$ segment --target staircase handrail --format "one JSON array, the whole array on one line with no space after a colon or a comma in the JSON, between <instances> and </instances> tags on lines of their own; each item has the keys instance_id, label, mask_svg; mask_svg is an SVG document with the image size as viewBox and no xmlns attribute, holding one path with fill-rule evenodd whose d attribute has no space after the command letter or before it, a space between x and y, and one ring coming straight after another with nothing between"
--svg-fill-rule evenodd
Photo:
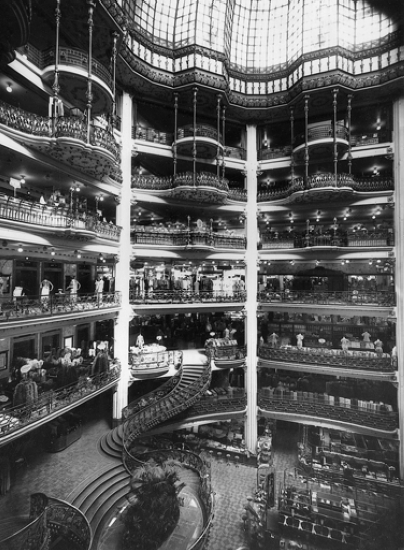
<instances>
[{"instance_id":1,"label":"staircase handrail","mask_svg":"<svg viewBox=\"0 0 404 550\"><path fill-rule=\"evenodd\" d=\"M1 541L0 547L4 550L25 550L28 548L31 550L46 550L50 547L52 536L57 535L60 527L63 529L64 533L71 532L75 545L78 550L89 550L92 543L92 534L90 525L84 514L77 508L71 504L63 500L40 494L36 495L31 495L31 506L30 517L34 517L33 521L9 537ZM40 496L41 503L36 511L32 501L37 504L36 496ZM52 520L56 516L57 521Z\"/></svg>"},{"instance_id":2,"label":"staircase handrail","mask_svg":"<svg viewBox=\"0 0 404 550\"><path fill-rule=\"evenodd\" d=\"M199 490L199 495L204 506L207 517L202 531L197 539L187 550L193 550L202 549L203 545L203 541L210 529L214 516L214 509L215 505L214 498L214 494L211 488L210 474L209 469L203 459L197 454L191 451L179 449L158 449L149 451L145 451L141 456L147 460L142 460L133 455L126 449L124 449L124 466L130 474L136 469L152 458L155 462L160 463L171 459L180 463L198 473L200 483Z\"/></svg>"},{"instance_id":3,"label":"staircase handrail","mask_svg":"<svg viewBox=\"0 0 404 550\"><path fill-rule=\"evenodd\" d=\"M210 384L211 374L210 364L206 364L202 370L201 376L186 386L186 398L178 405L173 407L171 402L168 401L168 396L163 397L161 400L146 407L137 413L131 416L129 420L124 423L124 450L141 434L161 422L165 421L169 418L176 415L194 404L198 397L204 393ZM168 395L175 395L179 384L175 387L175 390ZM137 424L137 429L131 429L136 428L135 424Z\"/></svg>"},{"instance_id":4,"label":"staircase handrail","mask_svg":"<svg viewBox=\"0 0 404 550\"><path fill-rule=\"evenodd\" d=\"M180 380L182 369L156 389L130 402L127 406L122 409L122 419L129 420L131 416L147 406L149 406L149 401L155 402L158 397L162 397L168 395L173 391ZM141 406L140 401L146 401L146 405ZM140 407L137 406L139 403Z\"/></svg>"}]
</instances>

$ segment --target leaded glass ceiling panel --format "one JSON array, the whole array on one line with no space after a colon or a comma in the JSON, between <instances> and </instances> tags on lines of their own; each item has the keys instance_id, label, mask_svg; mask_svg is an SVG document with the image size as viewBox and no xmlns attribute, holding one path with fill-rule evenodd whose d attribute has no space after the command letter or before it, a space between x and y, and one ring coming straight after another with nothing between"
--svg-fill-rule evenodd
<instances>
[{"instance_id":1,"label":"leaded glass ceiling panel","mask_svg":"<svg viewBox=\"0 0 404 550\"><path fill-rule=\"evenodd\" d=\"M122 0L131 21L132 36L141 35L153 43L174 51L186 46L199 46L225 57L230 66L248 73L269 71L274 67L292 63L303 55L337 46L356 52L367 48L396 30L398 26L388 15L377 9L367 0Z\"/></svg>"}]
</instances>

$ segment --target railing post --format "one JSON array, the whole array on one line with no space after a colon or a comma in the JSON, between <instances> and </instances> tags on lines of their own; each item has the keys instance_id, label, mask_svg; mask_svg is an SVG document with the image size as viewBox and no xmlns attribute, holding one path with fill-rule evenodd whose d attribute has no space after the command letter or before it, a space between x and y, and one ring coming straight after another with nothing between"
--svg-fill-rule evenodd
<instances>
[{"instance_id":1,"label":"railing post","mask_svg":"<svg viewBox=\"0 0 404 550\"><path fill-rule=\"evenodd\" d=\"M93 101L92 84L92 56L93 28L94 24L93 19L93 15L96 4L95 0L87 0L88 10L88 21L87 19L89 34L88 64L87 92L86 90L87 108L87 143L90 144L91 130L92 102Z\"/></svg>"}]
</instances>

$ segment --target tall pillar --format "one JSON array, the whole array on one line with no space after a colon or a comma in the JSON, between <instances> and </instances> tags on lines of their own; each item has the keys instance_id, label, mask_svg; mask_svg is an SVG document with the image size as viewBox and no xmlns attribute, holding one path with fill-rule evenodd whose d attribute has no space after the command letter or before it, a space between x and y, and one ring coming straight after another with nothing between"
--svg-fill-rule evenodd
<instances>
[{"instance_id":1,"label":"tall pillar","mask_svg":"<svg viewBox=\"0 0 404 550\"><path fill-rule=\"evenodd\" d=\"M129 260L131 247L130 234L131 206L131 157L132 141L131 137L132 123L132 97L124 92L122 103L122 147L121 164L123 179L121 195L117 208L117 225L122 227L119 246L119 255L116 273L116 289L121 292L122 299L120 311L115 323L114 345L115 355L121 363L121 377L114 395L113 412L113 422L118 425L122 419L122 410L128 403L128 391L129 371L128 362L129 340L129 323L133 315L129 300L129 290L130 264Z\"/></svg>"},{"instance_id":2,"label":"tall pillar","mask_svg":"<svg viewBox=\"0 0 404 550\"><path fill-rule=\"evenodd\" d=\"M257 431L257 271L258 259L257 236L257 125L247 125L246 140L247 140L246 149L247 154L246 169L247 204L246 229L247 244L246 255L246 288L247 294L246 307L246 323L247 365L245 377L245 381L247 396L247 414L245 422L245 440L247 449L252 453L256 453Z\"/></svg>"},{"instance_id":3,"label":"tall pillar","mask_svg":"<svg viewBox=\"0 0 404 550\"><path fill-rule=\"evenodd\" d=\"M403 239L404 233L404 190L401 184L404 178L404 159L400 158L400 153L404 152L404 96L402 96L393 103L393 117L394 131L393 135L394 151L394 171L395 193L395 218L396 254L396 278L395 283L396 287L397 307L396 341L398 361L398 405L400 433L399 441L400 441L399 453L400 463L400 479L404 479L404 341L401 336L404 330L404 243Z\"/></svg>"}]
</instances>

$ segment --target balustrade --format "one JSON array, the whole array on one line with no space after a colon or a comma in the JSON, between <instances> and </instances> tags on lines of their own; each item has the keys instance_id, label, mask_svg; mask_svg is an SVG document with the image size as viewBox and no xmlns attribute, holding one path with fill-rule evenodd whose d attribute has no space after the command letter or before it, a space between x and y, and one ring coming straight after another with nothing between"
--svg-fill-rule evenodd
<instances>
[{"instance_id":1,"label":"balustrade","mask_svg":"<svg viewBox=\"0 0 404 550\"><path fill-rule=\"evenodd\" d=\"M198 137L204 137L212 139L216 141L222 142L222 137L220 133L218 136L217 130L213 127L202 124L196 124L195 128L192 126L186 126L178 129L177 134L177 140L189 137L194 137L194 135Z\"/></svg>"},{"instance_id":2,"label":"balustrade","mask_svg":"<svg viewBox=\"0 0 404 550\"><path fill-rule=\"evenodd\" d=\"M0 194L0 218L32 225L50 228L59 228L69 230L92 232L94 237L99 237L111 240L118 241L120 236L121 228L111 223L103 222L97 222L94 217L84 214L72 215L67 205L61 206L43 205L39 203L35 203L3 194Z\"/></svg>"},{"instance_id":3,"label":"balustrade","mask_svg":"<svg viewBox=\"0 0 404 550\"><path fill-rule=\"evenodd\" d=\"M89 550L92 537L90 525L82 512L67 502L51 497L49 497L42 493L31 494L30 523L16 533L1 542L1 546L3 550L18 550L28 548L40 550L51 547L54 541L64 539L65 543L70 544L78 550Z\"/></svg>"},{"instance_id":4,"label":"balustrade","mask_svg":"<svg viewBox=\"0 0 404 550\"><path fill-rule=\"evenodd\" d=\"M379 230L373 231L364 229L353 232L348 232L341 230L335 231L327 230L323 233L311 231L310 233L304 232L291 231L278 233L274 232L267 234L261 234L261 241L260 246L264 250L315 247L319 246L328 247L334 246L343 247L367 247L394 246L394 237L393 233L387 230Z\"/></svg>"},{"instance_id":5,"label":"balustrade","mask_svg":"<svg viewBox=\"0 0 404 550\"><path fill-rule=\"evenodd\" d=\"M371 402L360 401L352 399L346 400L340 397L326 394L311 394L307 392L287 391L280 395L275 394L273 388L264 388L258 392L258 407L268 411L300 415L304 414L310 416L325 418L330 420L363 426L385 431L395 431L398 426L398 414L392 410L390 406Z\"/></svg>"},{"instance_id":6,"label":"balustrade","mask_svg":"<svg viewBox=\"0 0 404 550\"><path fill-rule=\"evenodd\" d=\"M73 48L59 47L59 71L63 65L70 65L80 67L87 72L88 62L88 52ZM91 67L92 75L100 78L112 90L112 78L109 70L96 60L92 59ZM55 63L55 50L52 48L44 52L41 61L41 67L43 68Z\"/></svg>"},{"instance_id":7,"label":"balustrade","mask_svg":"<svg viewBox=\"0 0 404 550\"><path fill-rule=\"evenodd\" d=\"M83 142L87 141L86 121L78 117L57 117L54 122L55 130L53 135L53 122L51 117L42 117L12 106L0 101L0 123L12 128L31 135L60 138L60 137L77 139ZM108 150L117 160L120 151L113 135L109 130L93 124L90 136L90 144Z\"/></svg>"},{"instance_id":8,"label":"balustrade","mask_svg":"<svg viewBox=\"0 0 404 550\"><path fill-rule=\"evenodd\" d=\"M258 301L262 303L296 303L318 305L316 304L329 305L372 305L388 307L396 305L396 297L394 292L384 291L304 291L285 290L287 291L262 291L258 293Z\"/></svg>"},{"instance_id":9,"label":"balustrade","mask_svg":"<svg viewBox=\"0 0 404 550\"><path fill-rule=\"evenodd\" d=\"M23 318L35 318L47 316L55 316L68 313L75 313L87 311L114 307L118 307L121 302L121 292L111 292L100 295L97 293L83 294L61 293L48 296L30 295L11 297L0 296L0 323L7 322Z\"/></svg>"},{"instance_id":10,"label":"balustrade","mask_svg":"<svg viewBox=\"0 0 404 550\"><path fill-rule=\"evenodd\" d=\"M154 290L147 292L141 292L131 291L129 299L131 303L138 304L151 304L162 303L171 304L211 303L244 302L246 299L246 292L244 291L231 292L221 291L200 291L200 292L180 290L166 291L158 291Z\"/></svg>"},{"instance_id":11,"label":"balustrade","mask_svg":"<svg viewBox=\"0 0 404 550\"><path fill-rule=\"evenodd\" d=\"M325 123L323 124L319 124L314 127L309 127L307 134L307 138L309 143L313 141L320 140L332 140L334 136L334 126L330 124ZM335 127L335 134L337 139L348 140L348 130L342 123L338 123ZM294 148L305 143L305 134L298 134L295 139Z\"/></svg>"},{"instance_id":12,"label":"balustrade","mask_svg":"<svg viewBox=\"0 0 404 550\"><path fill-rule=\"evenodd\" d=\"M216 248L245 249L246 245L246 240L244 236L200 231L177 230L170 227L165 227L160 230L151 231L146 228L136 228L132 233L133 244L159 246L159 245L184 246L206 246Z\"/></svg>"},{"instance_id":13,"label":"balustrade","mask_svg":"<svg viewBox=\"0 0 404 550\"><path fill-rule=\"evenodd\" d=\"M0 413L0 439L26 427L32 425L42 423L48 416L56 411L61 414L72 408L72 405L77 406L82 399L87 399L89 395L99 392L102 388L106 388L119 379L120 373L120 368L117 363L111 362L109 372L99 375L89 375L86 367L79 367L79 374L78 381L54 390L46 391L39 394L32 404L7 408L3 408Z\"/></svg>"},{"instance_id":14,"label":"balustrade","mask_svg":"<svg viewBox=\"0 0 404 550\"><path fill-rule=\"evenodd\" d=\"M265 345L259 347L258 355L262 359L278 362L318 365L342 368L356 369L387 372L394 372L397 368L397 358L387 353L376 353L371 351L349 350L345 350L322 348L310 348L306 347L300 348L273 348Z\"/></svg>"},{"instance_id":15,"label":"balustrade","mask_svg":"<svg viewBox=\"0 0 404 550\"><path fill-rule=\"evenodd\" d=\"M371 177L358 177L347 174L338 174L336 179L334 174L328 173L311 175L305 182L303 178L296 178L289 182L280 182L266 190L262 190L258 192L258 202L277 200L287 197L294 193L311 189L318 189L326 187L341 188L350 188L354 191L363 193L374 192L390 191L394 189L394 182L392 178L379 176Z\"/></svg>"},{"instance_id":16,"label":"balustrade","mask_svg":"<svg viewBox=\"0 0 404 550\"><path fill-rule=\"evenodd\" d=\"M208 362L201 370L200 375L192 380L188 380L184 383L179 382L169 394L161 397L156 403L147 404L145 407L131 415L125 423L124 430L124 445L125 449L130 449L131 443L144 432L163 422L164 422L188 408L198 400L200 395L204 393L208 387L210 382L211 374L210 364ZM185 375L183 371L182 377Z\"/></svg>"},{"instance_id":17,"label":"balustrade","mask_svg":"<svg viewBox=\"0 0 404 550\"><path fill-rule=\"evenodd\" d=\"M183 467L194 470L199 476L200 481L199 496L204 506L205 516L204 525L200 534L196 540L188 546L188 550L202 550L205 544L206 537L212 524L214 513L214 493L212 492L210 470L209 466L206 463L199 455L191 451L176 449L161 449L151 450L138 454L131 454L130 450L124 447L124 464L130 474L133 474L140 466L148 461L159 464L166 462L175 462Z\"/></svg>"}]
</instances>

